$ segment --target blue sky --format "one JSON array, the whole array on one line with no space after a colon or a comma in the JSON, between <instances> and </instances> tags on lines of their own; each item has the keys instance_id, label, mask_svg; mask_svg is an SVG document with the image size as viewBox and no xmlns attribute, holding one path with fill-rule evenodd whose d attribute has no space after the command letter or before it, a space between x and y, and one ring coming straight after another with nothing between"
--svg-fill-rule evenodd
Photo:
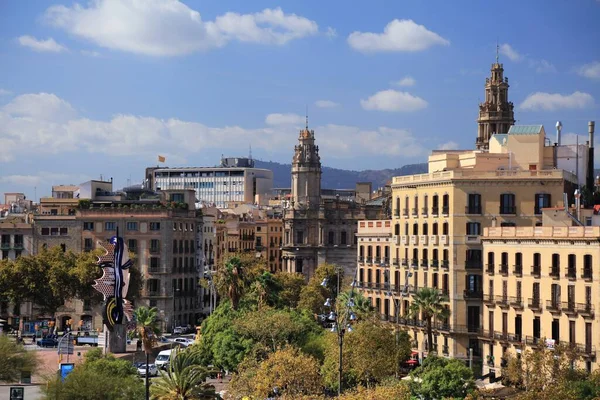
<instances>
[{"instance_id":1,"label":"blue sky","mask_svg":"<svg viewBox=\"0 0 600 400\"><path fill-rule=\"evenodd\" d=\"M89 2L33 1L1 1L0 11L0 192L21 191L30 196L48 195L52 184L78 183L91 178L114 177L116 187L141 180L144 167L156 164L157 154L167 156L167 166L202 166L218 164L220 155L245 156L251 143L255 158L289 163L307 106L324 165L350 169L378 169L425 161L431 149L472 148L476 135L477 106L484 93L483 86L499 42L500 58L511 86L509 94L519 124L544 124L549 133L560 118L568 140L574 140L574 134L586 135L588 120L598 119L600 98L600 2L595 0L474 2L470 1L307 1L298 2L252 1L98 0Z\"/></svg>"}]
</instances>

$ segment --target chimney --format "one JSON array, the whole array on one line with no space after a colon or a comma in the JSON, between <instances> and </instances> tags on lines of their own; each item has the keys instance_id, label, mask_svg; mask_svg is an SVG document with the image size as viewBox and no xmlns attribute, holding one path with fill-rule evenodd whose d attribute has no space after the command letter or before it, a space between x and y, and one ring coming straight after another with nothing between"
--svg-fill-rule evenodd
<instances>
[{"instance_id":1,"label":"chimney","mask_svg":"<svg viewBox=\"0 0 600 400\"><path fill-rule=\"evenodd\" d=\"M594 175L595 177L594 170L594 135L595 121L589 121L588 124L589 141L588 154L588 169L586 179L586 186L593 194L594 190Z\"/></svg>"},{"instance_id":2,"label":"chimney","mask_svg":"<svg viewBox=\"0 0 600 400\"><path fill-rule=\"evenodd\" d=\"M556 142L558 146L561 146L561 135L562 125L561 121L557 121L556 124Z\"/></svg>"}]
</instances>

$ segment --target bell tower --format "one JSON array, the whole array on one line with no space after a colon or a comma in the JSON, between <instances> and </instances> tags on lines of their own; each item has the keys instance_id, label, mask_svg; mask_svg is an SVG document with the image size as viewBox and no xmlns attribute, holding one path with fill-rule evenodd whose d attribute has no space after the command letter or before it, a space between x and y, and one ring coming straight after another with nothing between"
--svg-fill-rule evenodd
<instances>
[{"instance_id":1,"label":"bell tower","mask_svg":"<svg viewBox=\"0 0 600 400\"><path fill-rule=\"evenodd\" d=\"M498 63L498 45L497 48L496 61L491 68L491 76L486 78L485 87L485 101L479 104L478 133L476 141L476 148L479 150L487 150L489 140L493 134L507 133L510 127L515 124L514 115L514 106L512 102L508 101L508 78L503 77L503 64Z\"/></svg>"},{"instance_id":2,"label":"bell tower","mask_svg":"<svg viewBox=\"0 0 600 400\"><path fill-rule=\"evenodd\" d=\"M299 132L298 144L295 147L295 151L292 162L291 177L292 175L291 190L291 198L295 208L301 207L303 208L318 209L320 203L321 187L321 165L319 153L319 148L315 144L314 130L308 130L308 117L305 128Z\"/></svg>"}]
</instances>

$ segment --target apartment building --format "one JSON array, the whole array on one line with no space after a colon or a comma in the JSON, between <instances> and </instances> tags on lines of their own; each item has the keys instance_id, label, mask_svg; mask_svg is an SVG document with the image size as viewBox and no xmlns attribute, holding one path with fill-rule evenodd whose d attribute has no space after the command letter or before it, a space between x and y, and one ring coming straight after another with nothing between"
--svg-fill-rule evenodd
<instances>
[{"instance_id":1,"label":"apartment building","mask_svg":"<svg viewBox=\"0 0 600 400\"><path fill-rule=\"evenodd\" d=\"M480 336L483 346L484 373L493 372L499 374L507 353L517 356L526 349L542 346L551 348L560 343L576 351L582 359L580 366L590 371L598 368L596 352L600 345L599 335L600 327L595 312L600 302L600 287L597 268L600 255L600 226L579 226L573 220L563 209L545 209L543 226L529 227L492 227L484 229L482 240L486 266L483 285L483 329Z\"/></svg>"},{"instance_id":2,"label":"apartment building","mask_svg":"<svg viewBox=\"0 0 600 400\"><path fill-rule=\"evenodd\" d=\"M190 189L195 190L198 205L215 206L219 208L232 207L236 204L267 204L269 195L273 186L273 172L266 169L254 168L254 160L247 158L222 158L220 167L198 167L164 168L154 167L146 169L146 186L155 190Z\"/></svg>"}]
</instances>

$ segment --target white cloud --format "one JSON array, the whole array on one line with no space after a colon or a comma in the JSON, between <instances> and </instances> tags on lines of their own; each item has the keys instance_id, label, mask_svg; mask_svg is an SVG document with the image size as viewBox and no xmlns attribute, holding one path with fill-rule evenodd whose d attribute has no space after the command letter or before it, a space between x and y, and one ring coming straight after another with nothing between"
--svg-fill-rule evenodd
<instances>
[{"instance_id":1,"label":"white cloud","mask_svg":"<svg viewBox=\"0 0 600 400\"><path fill-rule=\"evenodd\" d=\"M591 79L600 79L600 63L599 61L596 61L589 63L582 66L577 69L578 74L584 77Z\"/></svg>"},{"instance_id":2,"label":"white cloud","mask_svg":"<svg viewBox=\"0 0 600 400\"><path fill-rule=\"evenodd\" d=\"M12 92L11 91L0 88L0 96L6 96L12 94Z\"/></svg>"},{"instance_id":3,"label":"white cloud","mask_svg":"<svg viewBox=\"0 0 600 400\"><path fill-rule=\"evenodd\" d=\"M42 184L76 184L84 182L90 179L89 176L82 174L71 174L47 172L40 172L39 174L33 175L20 175L18 174L14 175L0 176L0 183L4 183L28 187L38 186Z\"/></svg>"},{"instance_id":4,"label":"white cloud","mask_svg":"<svg viewBox=\"0 0 600 400\"><path fill-rule=\"evenodd\" d=\"M420 97L414 96L407 92L402 92L390 89L382 91L376 93L365 100L361 99L361 106L366 110L375 110L393 112L409 112L421 110L427 107L428 103Z\"/></svg>"},{"instance_id":5,"label":"white cloud","mask_svg":"<svg viewBox=\"0 0 600 400\"><path fill-rule=\"evenodd\" d=\"M453 141L449 141L447 142L442 144L438 146L438 149L441 150L455 150L459 148L459 144Z\"/></svg>"},{"instance_id":6,"label":"white cloud","mask_svg":"<svg viewBox=\"0 0 600 400\"><path fill-rule=\"evenodd\" d=\"M199 122L176 119L160 119L148 116L116 115L107 120L93 120L77 114L69 103L53 94L23 94L4 106L0 106L0 135L2 142L0 149L0 162L12 162L18 159L54 154L68 157L73 153L90 159L100 154L110 162L119 156L146 157L154 160L157 154L167 155L169 162L184 163L188 157L196 157L203 152L217 149L222 152L238 151L242 143L251 143L254 148L273 154L287 154L287 149L293 148L298 134L293 122L302 122L302 117L292 114L280 114L269 119L276 125L266 125L256 128L246 128L235 125L218 127L211 127ZM350 159L357 156L394 156L399 155L409 158L423 157L434 144L428 142L427 138L406 130L383 127L372 129L329 124L314 127L321 151L331 159ZM23 171L22 175L2 178L7 182L43 183L45 175ZM78 182L86 179L70 179L60 176L61 181ZM67 120L62 114L70 115Z\"/></svg>"},{"instance_id":7,"label":"white cloud","mask_svg":"<svg viewBox=\"0 0 600 400\"><path fill-rule=\"evenodd\" d=\"M305 117L296 114L290 113L273 113L267 115L265 119L265 123L272 126L275 125L294 125L301 124L305 121Z\"/></svg>"},{"instance_id":8,"label":"white cloud","mask_svg":"<svg viewBox=\"0 0 600 400\"><path fill-rule=\"evenodd\" d=\"M100 57L101 55L99 52L86 50L81 50L81 54L86 56L93 57Z\"/></svg>"},{"instance_id":9,"label":"white cloud","mask_svg":"<svg viewBox=\"0 0 600 400\"><path fill-rule=\"evenodd\" d=\"M590 94L577 91L569 95L564 95L556 93L552 93L538 92L531 94L521 103L520 108L524 110L537 110L552 111L562 109L571 109L584 108L594 104L594 99Z\"/></svg>"},{"instance_id":10,"label":"white cloud","mask_svg":"<svg viewBox=\"0 0 600 400\"><path fill-rule=\"evenodd\" d=\"M317 23L306 18L292 14L285 14L280 8L268 9L252 14L241 14L230 12L216 17L215 21L203 21L199 12L192 9L178 0L95 0L84 6L76 4L72 7L57 5L48 8L44 17L50 24L63 29L73 35L85 39L105 48L153 56L177 56L224 46L230 41L235 40L242 42L282 45L292 40L314 35L319 31Z\"/></svg>"},{"instance_id":11,"label":"white cloud","mask_svg":"<svg viewBox=\"0 0 600 400\"><path fill-rule=\"evenodd\" d=\"M511 61L516 62L520 61L523 57L522 55L521 55L507 43L505 43L501 45L500 44L499 53L509 58Z\"/></svg>"},{"instance_id":12,"label":"white cloud","mask_svg":"<svg viewBox=\"0 0 600 400\"><path fill-rule=\"evenodd\" d=\"M548 61L544 59L540 60L530 60L529 63L530 67L535 68L536 72L539 73L553 73L558 72L556 68L553 64Z\"/></svg>"},{"instance_id":13,"label":"white cloud","mask_svg":"<svg viewBox=\"0 0 600 400\"><path fill-rule=\"evenodd\" d=\"M330 100L319 100L315 102L315 105L320 108L333 108L338 107L341 105L340 104Z\"/></svg>"},{"instance_id":14,"label":"white cloud","mask_svg":"<svg viewBox=\"0 0 600 400\"><path fill-rule=\"evenodd\" d=\"M448 45L451 43L436 33L429 30L424 26L417 24L412 20L401 20L395 19L385 26L383 33L360 32L356 31L350 34L347 39L350 46L356 50L367 53L370 52L407 52L424 50L435 45Z\"/></svg>"},{"instance_id":15,"label":"white cloud","mask_svg":"<svg viewBox=\"0 0 600 400\"><path fill-rule=\"evenodd\" d=\"M413 78L409 76L407 76L397 81L391 83L398 86L402 86L406 87L413 86L416 84L416 80Z\"/></svg>"},{"instance_id":16,"label":"white cloud","mask_svg":"<svg viewBox=\"0 0 600 400\"><path fill-rule=\"evenodd\" d=\"M69 50L66 47L56 42L53 38L49 38L45 40L39 40L29 35L19 36L18 41L22 46L27 47L35 51L40 52L51 52L58 53Z\"/></svg>"},{"instance_id":17,"label":"white cloud","mask_svg":"<svg viewBox=\"0 0 600 400\"><path fill-rule=\"evenodd\" d=\"M327 29L325 33L325 35L331 39L332 39L338 36L336 29L332 27L327 27Z\"/></svg>"}]
</instances>

